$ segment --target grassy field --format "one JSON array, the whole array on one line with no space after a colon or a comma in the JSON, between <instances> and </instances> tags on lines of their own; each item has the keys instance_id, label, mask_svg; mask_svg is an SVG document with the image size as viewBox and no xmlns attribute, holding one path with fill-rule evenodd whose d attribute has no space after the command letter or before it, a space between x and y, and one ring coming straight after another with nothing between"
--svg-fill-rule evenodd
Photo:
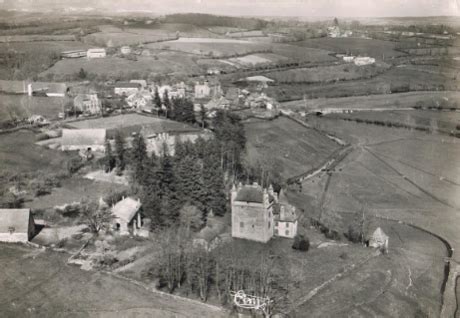
<instances>
[{"instance_id":1,"label":"grassy field","mask_svg":"<svg viewBox=\"0 0 460 318\"><path fill-rule=\"evenodd\" d=\"M26 95L8 95L0 94L0 123L16 119L26 119L33 115L41 115L48 119L54 119L58 117L59 112L62 112L66 102L66 100L62 98L48 97L37 97L39 96L29 97Z\"/></svg>"},{"instance_id":2,"label":"grassy field","mask_svg":"<svg viewBox=\"0 0 460 318\"><path fill-rule=\"evenodd\" d=\"M303 84L282 84L269 87L268 92L270 95L275 97L280 101L290 101L303 98L305 96L312 98L328 98L357 96L394 93L408 91L427 91L450 90L455 91L460 87L458 81L450 79L443 74L432 74L415 70L411 70L402 68L392 68L384 73L375 77L368 79L322 84L313 84L309 85Z\"/></svg>"},{"instance_id":3,"label":"grassy field","mask_svg":"<svg viewBox=\"0 0 460 318\"><path fill-rule=\"evenodd\" d=\"M223 39L201 38L181 38L177 40L158 43L152 43L145 46L149 48L155 49L179 51L203 56L224 57L228 56L249 54L270 49L270 47L264 44L260 44L252 42L233 39Z\"/></svg>"},{"instance_id":4,"label":"grassy field","mask_svg":"<svg viewBox=\"0 0 460 318\"><path fill-rule=\"evenodd\" d=\"M453 132L455 133L459 132L457 126L460 122L460 113L451 111L447 112L439 111L417 110L400 111L395 110L393 111L385 111L381 112L367 111L362 111L345 114L333 114L334 117L348 120L349 119L357 121L362 120L366 122L371 122L378 121L388 123L392 123L411 126L414 127L423 127L428 129L437 130L447 133Z\"/></svg>"},{"instance_id":5,"label":"grassy field","mask_svg":"<svg viewBox=\"0 0 460 318\"><path fill-rule=\"evenodd\" d=\"M99 59L68 59L59 61L51 68L40 74L41 77L46 77L52 75L56 78L60 78L64 79L70 77L74 77L82 67L87 73L112 77L120 77L121 79L136 78L147 76L152 73L166 74L175 73L186 74L195 73L200 73L201 69L190 56L178 53L163 53L161 54L156 54L156 58L140 56L137 61L129 60L124 58L110 57Z\"/></svg>"},{"instance_id":6,"label":"grassy field","mask_svg":"<svg viewBox=\"0 0 460 318\"><path fill-rule=\"evenodd\" d=\"M433 108L441 101L446 99L460 102L460 93L451 91L447 92L420 92L415 92L364 96L360 96L337 98L322 98L282 103L282 108L294 111L302 111L328 109L360 110L364 111L368 109L392 109L397 110L401 108L412 108L417 106L420 101L426 102L432 100ZM349 116L357 116L355 113ZM378 112L376 116L380 116Z\"/></svg>"},{"instance_id":7,"label":"grassy field","mask_svg":"<svg viewBox=\"0 0 460 318\"><path fill-rule=\"evenodd\" d=\"M320 83L336 81L342 81L353 80L372 77L385 71L386 67L373 65L369 66L358 67L353 65L342 64L340 65L335 65L311 68L303 68L267 73L267 76L275 80L279 83Z\"/></svg>"},{"instance_id":8,"label":"grassy field","mask_svg":"<svg viewBox=\"0 0 460 318\"><path fill-rule=\"evenodd\" d=\"M59 57L61 52L68 50L86 49L89 47L85 44L77 41L39 41L35 42L26 42L0 43L0 55L3 61L0 65L0 79L30 79L49 68ZM18 70L15 66L14 61L21 62L21 68ZM10 63L6 62L10 58ZM4 58L10 56L6 59Z\"/></svg>"},{"instance_id":9,"label":"grassy field","mask_svg":"<svg viewBox=\"0 0 460 318\"><path fill-rule=\"evenodd\" d=\"M406 54L395 50L396 42L359 38L326 38L309 39L301 42L297 42L295 45L306 47L322 49L338 53L348 53L353 55L370 56L381 60L384 55L385 59L406 55Z\"/></svg>"},{"instance_id":10,"label":"grassy field","mask_svg":"<svg viewBox=\"0 0 460 318\"><path fill-rule=\"evenodd\" d=\"M76 40L75 36L71 35L15 35L13 36L0 36L0 43L24 42L45 41L74 41Z\"/></svg>"},{"instance_id":11,"label":"grassy field","mask_svg":"<svg viewBox=\"0 0 460 318\"><path fill-rule=\"evenodd\" d=\"M439 315L441 304L441 288L444 266L442 259L446 254L445 246L437 239L423 232L396 223L384 222L379 222L385 233L390 234L390 249L387 255L373 258L345 274L341 278L326 286L308 301L301 305L292 312L292 317L303 317L306 311L309 317L327 317L350 316L358 317L377 316L413 317L422 316L434 317Z\"/></svg>"},{"instance_id":12,"label":"grassy field","mask_svg":"<svg viewBox=\"0 0 460 318\"><path fill-rule=\"evenodd\" d=\"M1 244L0 249L0 264L4 270L0 274L0 286L4 292L0 296L0 308L3 317L108 317L162 317L169 318L178 317L183 318L192 316L208 318L226 317L222 312L200 304L178 300L170 297L152 293L142 287L121 279L98 272L87 272L65 264L69 255L50 251L32 249L19 246Z\"/></svg>"},{"instance_id":13,"label":"grassy field","mask_svg":"<svg viewBox=\"0 0 460 318\"><path fill-rule=\"evenodd\" d=\"M111 135L117 130L122 130L125 135L129 135L133 132L138 132L143 126L161 127L165 130L170 131L170 130L179 131L189 131L194 128L186 124L162 118L147 116L136 114L126 114L122 115L79 121L67 124L68 127L78 129L87 129L100 128L107 129L109 135Z\"/></svg>"},{"instance_id":14,"label":"grassy field","mask_svg":"<svg viewBox=\"0 0 460 318\"><path fill-rule=\"evenodd\" d=\"M340 146L335 142L314 130L305 127L285 117L281 117L271 121L258 120L252 119L245 122L245 127L247 139L247 154L252 162L266 158L274 158L282 164L282 169L281 173L284 178L287 178L302 174L313 168L318 166Z\"/></svg>"},{"instance_id":15,"label":"grassy field","mask_svg":"<svg viewBox=\"0 0 460 318\"><path fill-rule=\"evenodd\" d=\"M135 45L140 45L138 44L157 42L175 38L175 34L169 35L162 32L139 32L139 34L137 30L130 30L123 32L111 33L101 32L93 33L85 37L83 41L88 44L92 45L101 46L112 46Z\"/></svg>"},{"instance_id":16,"label":"grassy field","mask_svg":"<svg viewBox=\"0 0 460 318\"><path fill-rule=\"evenodd\" d=\"M59 151L51 150L35 145L36 140L36 136L32 131L26 130L21 130L19 131L0 135L0 172L21 173L40 171L44 173L50 172L57 173L61 171L66 171L66 165L69 155Z\"/></svg>"}]
</instances>

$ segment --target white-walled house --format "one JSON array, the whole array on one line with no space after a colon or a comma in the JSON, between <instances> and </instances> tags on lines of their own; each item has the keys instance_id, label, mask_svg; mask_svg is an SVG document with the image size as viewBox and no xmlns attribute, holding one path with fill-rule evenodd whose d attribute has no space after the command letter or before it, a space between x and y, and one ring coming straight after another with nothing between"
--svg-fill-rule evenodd
<instances>
[{"instance_id":1,"label":"white-walled house","mask_svg":"<svg viewBox=\"0 0 460 318\"><path fill-rule=\"evenodd\" d=\"M129 198L124 198L112 207L112 211L114 218L113 223L113 227L114 231L120 235L131 235L129 234L137 235L142 225L142 220L140 211L141 203L139 199L135 199L128 197Z\"/></svg>"},{"instance_id":2,"label":"white-walled house","mask_svg":"<svg viewBox=\"0 0 460 318\"><path fill-rule=\"evenodd\" d=\"M290 238L294 238L297 233L298 223L298 219L295 207L288 203L283 191L281 190L277 207L274 214L274 222L275 236Z\"/></svg>"},{"instance_id":3,"label":"white-walled house","mask_svg":"<svg viewBox=\"0 0 460 318\"><path fill-rule=\"evenodd\" d=\"M34 220L31 214L30 209L0 209L0 242L9 242L13 243L22 242L24 243L29 241L33 237L35 233L35 225Z\"/></svg>"}]
</instances>

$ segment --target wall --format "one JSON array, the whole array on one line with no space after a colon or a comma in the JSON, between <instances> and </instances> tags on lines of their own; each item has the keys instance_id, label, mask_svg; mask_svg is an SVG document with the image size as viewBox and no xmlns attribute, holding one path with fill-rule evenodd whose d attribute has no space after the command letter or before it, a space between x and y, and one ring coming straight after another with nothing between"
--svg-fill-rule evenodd
<instances>
[{"instance_id":1,"label":"wall","mask_svg":"<svg viewBox=\"0 0 460 318\"><path fill-rule=\"evenodd\" d=\"M0 242L28 242L28 233L16 233L10 234L9 232L7 233L0 233Z\"/></svg>"},{"instance_id":2,"label":"wall","mask_svg":"<svg viewBox=\"0 0 460 318\"><path fill-rule=\"evenodd\" d=\"M275 222L275 235L281 237L294 238L297 233L297 221L295 222L283 222L277 221L278 226L277 227ZM286 234L286 230L290 231L288 232L290 233Z\"/></svg>"},{"instance_id":3,"label":"wall","mask_svg":"<svg viewBox=\"0 0 460 318\"><path fill-rule=\"evenodd\" d=\"M103 145L62 145L61 147L62 151L69 151L86 150L90 147L92 151L96 151L105 152L105 146Z\"/></svg>"}]
</instances>

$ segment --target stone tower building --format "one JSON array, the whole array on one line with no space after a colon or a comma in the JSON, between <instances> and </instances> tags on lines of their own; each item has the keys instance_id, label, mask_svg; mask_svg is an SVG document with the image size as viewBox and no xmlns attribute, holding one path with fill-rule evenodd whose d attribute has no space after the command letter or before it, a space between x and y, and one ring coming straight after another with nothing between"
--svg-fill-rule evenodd
<instances>
[{"instance_id":1,"label":"stone tower building","mask_svg":"<svg viewBox=\"0 0 460 318\"><path fill-rule=\"evenodd\" d=\"M241 182L237 187L233 186L231 194L232 218L232 237L246 239L266 243L274 236L273 209L277 201L277 196L270 185L268 190L255 183L251 185L241 185Z\"/></svg>"}]
</instances>

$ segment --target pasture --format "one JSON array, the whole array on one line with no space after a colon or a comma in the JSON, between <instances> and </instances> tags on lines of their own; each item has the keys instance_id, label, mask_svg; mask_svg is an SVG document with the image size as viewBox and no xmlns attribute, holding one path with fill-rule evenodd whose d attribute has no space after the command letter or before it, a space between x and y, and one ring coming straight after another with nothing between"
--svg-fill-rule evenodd
<instances>
[{"instance_id":1,"label":"pasture","mask_svg":"<svg viewBox=\"0 0 460 318\"><path fill-rule=\"evenodd\" d=\"M354 110L358 111L375 110L393 110L413 108L419 105L422 101L428 105L430 100L433 107L437 107L443 100L460 101L460 92L448 91L440 91L436 92L426 91L413 92L390 94L385 94L365 96L359 96L336 98L327 98L309 99L298 101L286 102L281 104L281 108L296 111L323 111L327 112L328 109L335 110ZM380 113L375 113L379 116Z\"/></svg>"},{"instance_id":2,"label":"pasture","mask_svg":"<svg viewBox=\"0 0 460 318\"><path fill-rule=\"evenodd\" d=\"M342 64L340 65L336 65L308 68L301 68L267 73L267 76L280 83L311 83L353 80L372 77L384 72L387 67L371 65L359 67L351 64Z\"/></svg>"},{"instance_id":3,"label":"pasture","mask_svg":"<svg viewBox=\"0 0 460 318\"><path fill-rule=\"evenodd\" d=\"M76 39L74 35L16 35L12 36L0 36L0 43L26 42L45 41L75 41Z\"/></svg>"},{"instance_id":4,"label":"pasture","mask_svg":"<svg viewBox=\"0 0 460 318\"><path fill-rule=\"evenodd\" d=\"M14 132L0 135L0 172L7 172L15 174L39 171L45 173L58 173L67 171L67 161L71 156L60 151L52 150L36 145L36 136L31 130L21 130Z\"/></svg>"},{"instance_id":5,"label":"pasture","mask_svg":"<svg viewBox=\"0 0 460 318\"><path fill-rule=\"evenodd\" d=\"M33 115L42 115L48 120L57 118L59 113L64 111L64 108L66 104L66 99L57 97L44 97L36 96L30 97L26 95L18 95L0 94L0 124L6 122L17 119L20 120L27 119Z\"/></svg>"},{"instance_id":6,"label":"pasture","mask_svg":"<svg viewBox=\"0 0 460 318\"><path fill-rule=\"evenodd\" d=\"M197 74L201 72L201 69L190 56L176 53L170 53L166 54L157 54L153 57L140 56L136 61L118 57L110 57L98 59L67 59L59 61L49 69L39 75L42 77L52 76L58 79L74 78L82 67L87 73L100 76L113 77L121 79L126 79L144 77L148 77L151 73L166 74L176 73L181 74Z\"/></svg>"},{"instance_id":7,"label":"pasture","mask_svg":"<svg viewBox=\"0 0 460 318\"><path fill-rule=\"evenodd\" d=\"M406 55L406 54L395 50L397 42L370 39L360 38L331 38L327 37L323 38L309 39L301 42L297 42L294 44L303 47L316 48L344 54L347 53L353 55L370 56L381 60L383 58L387 59Z\"/></svg>"},{"instance_id":8,"label":"pasture","mask_svg":"<svg viewBox=\"0 0 460 318\"><path fill-rule=\"evenodd\" d=\"M442 74L432 74L424 72L402 68L392 68L384 73L369 79L361 79L350 81L341 81L333 83L304 84L281 84L269 87L268 91L269 95L275 97L281 102L286 101L300 100L307 96L307 98L331 98L370 95L417 91L457 91L460 87L459 82L451 79Z\"/></svg>"},{"instance_id":9,"label":"pasture","mask_svg":"<svg viewBox=\"0 0 460 318\"><path fill-rule=\"evenodd\" d=\"M245 41L234 39L224 39L202 38L180 38L177 40L158 43L153 43L146 45L147 48L164 50L169 51L178 51L202 56L215 57L222 57L238 55L246 55L255 52L266 51L270 51L270 46L265 44L261 44L253 42Z\"/></svg>"},{"instance_id":10,"label":"pasture","mask_svg":"<svg viewBox=\"0 0 460 318\"><path fill-rule=\"evenodd\" d=\"M26 315L36 317L64 316L69 317L117 317L151 316L169 318L178 317L183 318L191 316L195 317L212 318L224 317L224 314L220 311L195 302L179 300L167 295L152 292L143 287L110 275L95 271L84 271L76 267L66 265L69 254L33 249L17 245L0 244L0 266L4 269L0 274L0 288L9 292L0 294L0 310L4 317L17 317Z\"/></svg>"},{"instance_id":11,"label":"pasture","mask_svg":"<svg viewBox=\"0 0 460 318\"><path fill-rule=\"evenodd\" d=\"M244 122L247 139L247 153L248 159L252 162L256 162L259 160L272 159L280 163L280 172L283 178L290 178L304 173L313 168L320 167L332 153L340 148L338 144L315 130L307 128L286 117L281 117L271 121L267 121L255 119L250 119Z\"/></svg>"},{"instance_id":12,"label":"pasture","mask_svg":"<svg viewBox=\"0 0 460 318\"><path fill-rule=\"evenodd\" d=\"M127 136L134 132L139 132L141 128L145 126L150 127L158 127L159 130L168 131L189 131L194 128L186 124L162 118L136 114L125 114L122 115L90 119L68 123L66 126L77 129L93 129L98 128L103 129L107 129L109 135L113 135L117 130L121 130Z\"/></svg>"}]
</instances>

